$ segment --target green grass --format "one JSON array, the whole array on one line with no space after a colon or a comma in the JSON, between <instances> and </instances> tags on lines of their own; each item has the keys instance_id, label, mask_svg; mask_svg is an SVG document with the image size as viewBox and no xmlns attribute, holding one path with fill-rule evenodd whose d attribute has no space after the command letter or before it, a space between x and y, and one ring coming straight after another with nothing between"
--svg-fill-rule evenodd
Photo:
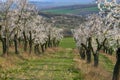
<instances>
[{"instance_id":1,"label":"green grass","mask_svg":"<svg viewBox=\"0 0 120 80\"><path fill-rule=\"evenodd\" d=\"M72 13L74 11L67 9L53 9L49 10L45 10L41 12L45 12L57 14L61 14Z\"/></svg>"},{"instance_id":2,"label":"green grass","mask_svg":"<svg viewBox=\"0 0 120 80\"><path fill-rule=\"evenodd\" d=\"M90 8L85 8L82 10L89 11L96 11L100 10L96 7L88 7Z\"/></svg>"},{"instance_id":3,"label":"green grass","mask_svg":"<svg viewBox=\"0 0 120 80\"><path fill-rule=\"evenodd\" d=\"M45 12L55 14L79 14L80 12L89 11L98 11L98 8L96 7L87 7L89 8L76 9L68 9L70 8L66 9L65 8L59 9L54 9L44 10L41 12Z\"/></svg>"},{"instance_id":4,"label":"green grass","mask_svg":"<svg viewBox=\"0 0 120 80\"><path fill-rule=\"evenodd\" d=\"M110 72L112 72L114 68L114 65L111 60L107 59L109 58L105 56L106 55L100 54L100 57L99 55L101 62L104 62L102 64L105 69L106 70Z\"/></svg>"},{"instance_id":5,"label":"green grass","mask_svg":"<svg viewBox=\"0 0 120 80\"><path fill-rule=\"evenodd\" d=\"M30 59L17 62L19 61L16 61L15 63L16 67L10 68L6 70L1 70L0 73L0 79L5 80L83 80L82 74L81 74L80 70L75 67L75 63L73 59L74 57L74 53L73 55L72 50L69 49L69 50L64 49L64 51L58 51L54 53L42 55L42 57L38 58Z\"/></svg>"},{"instance_id":6,"label":"green grass","mask_svg":"<svg viewBox=\"0 0 120 80\"><path fill-rule=\"evenodd\" d=\"M63 40L61 41L59 46L63 48L75 48L76 46L73 38L71 37L67 37L69 38L63 38Z\"/></svg>"}]
</instances>

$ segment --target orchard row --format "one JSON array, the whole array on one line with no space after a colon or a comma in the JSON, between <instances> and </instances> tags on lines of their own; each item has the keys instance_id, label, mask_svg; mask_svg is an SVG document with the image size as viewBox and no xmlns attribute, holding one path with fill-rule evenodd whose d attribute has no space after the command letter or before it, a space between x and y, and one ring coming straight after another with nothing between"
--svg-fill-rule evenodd
<instances>
[{"instance_id":1,"label":"orchard row","mask_svg":"<svg viewBox=\"0 0 120 80\"><path fill-rule=\"evenodd\" d=\"M116 0L107 1L109 0L98 0L97 3L98 3L98 7L100 10L99 14L96 14L88 15L85 22L78 27L80 28L74 29L72 31L73 35L78 49L81 57L82 59L86 59L88 64L89 63L90 63L92 59L91 58L92 54L94 58L94 66L97 67L99 63L99 57L100 51L107 53L111 55L116 51L117 61L114 69L113 76L113 80L120 80L120 47L119 49L120 45L120 7L119 2L118 4Z\"/></svg>"},{"instance_id":2,"label":"orchard row","mask_svg":"<svg viewBox=\"0 0 120 80\"><path fill-rule=\"evenodd\" d=\"M32 51L33 46L34 48L35 53L37 53L44 52L47 47L59 46L58 45L60 40L63 38L62 33L63 30L58 28L54 27L54 20L52 20L48 22L48 19L39 15L38 16L38 12L36 8L36 7L29 3L28 2L27 0L7 0L0 3L0 39L2 43L3 49L3 55L8 55L9 53L9 49L11 45L14 46L15 53L18 54L19 54L19 46L22 45L25 52L29 49L29 53L33 52Z\"/></svg>"}]
</instances>

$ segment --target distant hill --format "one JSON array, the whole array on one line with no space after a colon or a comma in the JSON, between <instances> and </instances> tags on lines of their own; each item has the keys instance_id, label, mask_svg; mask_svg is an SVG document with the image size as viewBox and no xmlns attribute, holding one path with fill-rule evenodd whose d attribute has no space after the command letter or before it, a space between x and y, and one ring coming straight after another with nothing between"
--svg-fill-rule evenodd
<instances>
[{"instance_id":1,"label":"distant hill","mask_svg":"<svg viewBox=\"0 0 120 80\"><path fill-rule=\"evenodd\" d=\"M29 0L29 3L34 4L39 10L43 9L56 7L65 6L75 5L80 4L87 4L92 3L92 4L95 2L91 2L95 0L91 0L90 2L86 0L85 1L83 0L84 1L80 0L44 0L46 1L42 0L44 1L40 0L41 1L37 0L39 1L33 0Z\"/></svg>"},{"instance_id":2,"label":"distant hill","mask_svg":"<svg viewBox=\"0 0 120 80\"><path fill-rule=\"evenodd\" d=\"M63 14L76 15L85 15L89 14L98 13L99 11L98 7L97 9L97 4L83 4L85 5L79 4L81 5L76 5L64 6L58 7L48 8L40 11L42 12L54 14Z\"/></svg>"},{"instance_id":3,"label":"distant hill","mask_svg":"<svg viewBox=\"0 0 120 80\"><path fill-rule=\"evenodd\" d=\"M85 4L73 3L70 2L66 3L59 3L56 1L57 2L52 1L48 2L49 1L40 2L42 1L30 1L30 3L36 6L38 10L40 10L42 12L54 14L62 14L77 15L85 15L94 13L98 13L99 11L97 7L97 4L92 4L94 3L89 4Z\"/></svg>"},{"instance_id":4,"label":"distant hill","mask_svg":"<svg viewBox=\"0 0 120 80\"><path fill-rule=\"evenodd\" d=\"M51 19L55 21L54 26L60 28L62 28L64 31L63 35L64 33L64 36L71 36L72 35L71 30L72 29L79 27L79 25L85 22L86 20L87 19L83 16L77 15L73 15L59 14L55 14L45 13L39 12L39 16L40 15L44 17L46 17L46 19L47 23L51 23Z\"/></svg>"},{"instance_id":5,"label":"distant hill","mask_svg":"<svg viewBox=\"0 0 120 80\"><path fill-rule=\"evenodd\" d=\"M69 6L71 5L82 4L78 2L78 4L75 0L75 2L69 1L70 2L64 1L65 2L60 2L56 0L57 1L36 1L32 0L34 1L30 1L28 2L34 5L40 10L51 8L65 6Z\"/></svg>"}]
</instances>

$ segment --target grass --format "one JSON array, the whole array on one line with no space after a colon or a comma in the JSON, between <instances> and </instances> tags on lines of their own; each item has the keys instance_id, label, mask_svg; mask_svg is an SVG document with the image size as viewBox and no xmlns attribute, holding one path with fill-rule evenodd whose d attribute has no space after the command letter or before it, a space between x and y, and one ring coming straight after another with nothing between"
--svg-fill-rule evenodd
<instances>
[{"instance_id":1,"label":"grass","mask_svg":"<svg viewBox=\"0 0 120 80\"><path fill-rule=\"evenodd\" d=\"M76 46L73 38L71 37L66 37L65 39L64 37L62 41L61 41L59 46L63 48L76 48Z\"/></svg>"},{"instance_id":2,"label":"grass","mask_svg":"<svg viewBox=\"0 0 120 80\"><path fill-rule=\"evenodd\" d=\"M101 56L99 56L103 66L107 71L112 72L114 68L113 62L107 57L105 55L101 54L99 55Z\"/></svg>"},{"instance_id":3,"label":"grass","mask_svg":"<svg viewBox=\"0 0 120 80\"><path fill-rule=\"evenodd\" d=\"M111 58L106 55L102 54L99 55L99 60L100 60L98 68L94 68L93 65L93 59L91 64L86 64L86 60L81 60L78 52L76 49L72 49L76 47L75 44L74 39L71 37L66 37L61 41L59 46L62 48L57 48L47 49L47 51L45 53L38 56L39 55L32 55L34 54L29 55L26 53L20 52L23 53L17 56L12 54L6 58L0 57L0 80L110 80L112 76L112 73L114 65L113 61L111 61ZM11 54L13 52L12 50Z\"/></svg>"},{"instance_id":4,"label":"grass","mask_svg":"<svg viewBox=\"0 0 120 80\"><path fill-rule=\"evenodd\" d=\"M46 12L56 14L63 14L72 13L73 11L74 10L66 9L53 9L49 10L45 10L41 12Z\"/></svg>"},{"instance_id":5,"label":"grass","mask_svg":"<svg viewBox=\"0 0 120 80\"><path fill-rule=\"evenodd\" d=\"M96 11L100 10L96 7L88 7L90 8L85 8L82 10L89 11Z\"/></svg>"},{"instance_id":6,"label":"grass","mask_svg":"<svg viewBox=\"0 0 120 80\"><path fill-rule=\"evenodd\" d=\"M99 57L99 65L96 69L93 65L94 65L93 58L92 59L92 63L88 64L87 65L86 60L82 60L81 61L80 56L78 52L79 51L75 52L76 54L75 60L77 63L76 64L80 67L78 68L82 70L81 71L84 77L84 80L112 80L112 76L113 74L112 73L114 68L114 64L108 56L109 55L100 54Z\"/></svg>"},{"instance_id":7,"label":"grass","mask_svg":"<svg viewBox=\"0 0 120 80\"><path fill-rule=\"evenodd\" d=\"M44 10L41 12L45 12L55 14L79 14L80 12L87 11L98 11L98 8L96 7L91 7L87 8L77 9L71 9L67 8L69 9L64 8L60 9L56 9Z\"/></svg>"},{"instance_id":8,"label":"grass","mask_svg":"<svg viewBox=\"0 0 120 80\"><path fill-rule=\"evenodd\" d=\"M12 59L11 63L14 64L12 67L10 67L8 65L7 70L6 68L5 70L3 66L1 70L0 71L0 79L5 80L83 80L82 75L79 69L77 69L75 65L75 61L73 60L74 56L73 52L72 54L72 49L67 49L57 50L53 52L54 51L50 51L53 49L49 50L45 53L46 54L39 56L41 57L36 57L30 58L30 57L25 60L22 60L14 57L13 55ZM11 60L10 58L9 62ZM8 63L3 63L6 64Z\"/></svg>"}]
</instances>

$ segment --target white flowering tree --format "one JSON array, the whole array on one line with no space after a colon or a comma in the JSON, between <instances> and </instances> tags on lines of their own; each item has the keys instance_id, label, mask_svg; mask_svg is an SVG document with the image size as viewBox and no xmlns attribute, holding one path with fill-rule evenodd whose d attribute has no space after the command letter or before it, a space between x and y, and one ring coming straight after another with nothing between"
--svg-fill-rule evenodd
<instances>
[{"instance_id":1,"label":"white flowering tree","mask_svg":"<svg viewBox=\"0 0 120 80\"><path fill-rule=\"evenodd\" d=\"M33 52L32 51L32 46L33 44L36 50L34 51L40 52L39 50L39 46L41 47L41 51L44 52L45 48L47 48L49 41L49 34L50 36L50 43L54 44L54 46L56 42L57 43L61 40L62 36L61 31L63 30L60 30L57 28L52 27L51 23L49 27L49 24L47 22L43 17L38 15L36 10L35 7L30 4L29 4L27 0L7 0L0 3L0 12L1 10L0 17L0 32L1 30L0 37L1 42L2 40L3 50L3 55L7 55L8 54L10 42L14 42L15 52L17 54L19 53L19 49L18 51L19 46L18 42L19 40L19 44L22 40L24 43L24 47L23 45L24 51L27 51L28 45L29 42L29 53Z\"/></svg>"},{"instance_id":2,"label":"white flowering tree","mask_svg":"<svg viewBox=\"0 0 120 80\"><path fill-rule=\"evenodd\" d=\"M108 53L111 53L112 55L113 50L115 50L119 45L119 40L120 36L119 32L120 28L119 30L120 22L120 8L119 4L117 4L115 0L111 1L103 0L98 0L98 7L100 10L100 11L99 15L94 14L87 17L87 21L83 24L77 29L72 31L76 42L78 48L79 46L80 50L80 53L81 57L85 58L85 54L82 54L86 52L83 50L86 50L87 59L87 61L88 59L90 63L90 55L91 53L89 52L92 52L94 57L94 65L97 66L98 64L98 58L99 60L98 55L100 50L102 49ZM89 55L89 60L88 58L88 53Z\"/></svg>"},{"instance_id":3,"label":"white flowering tree","mask_svg":"<svg viewBox=\"0 0 120 80\"><path fill-rule=\"evenodd\" d=\"M14 42L15 49L15 53L17 54L19 53L18 50L18 39L21 35L21 28L23 25L24 24L25 26L25 22L26 24L28 18L30 18L31 14L30 10L31 11L33 12L33 8L28 4L27 0L5 0L7 1L2 0L4 1L2 2L1 3L0 9L2 13L1 20L2 25L0 26L2 26L1 33L1 39L3 46L3 54L8 54L9 48L10 40L13 40Z\"/></svg>"},{"instance_id":4,"label":"white flowering tree","mask_svg":"<svg viewBox=\"0 0 120 80\"><path fill-rule=\"evenodd\" d=\"M101 17L99 15L93 14L94 15L89 15L87 18L88 22L87 20L83 25L80 25L80 28L75 31L73 32L75 32L74 35L77 45L80 49L80 54L82 59L82 56L84 60L85 58L85 53L86 51L87 58L87 62L90 63L91 61L91 53L93 53L94 57L95 66L99 65L98 64L98 51L101 49L102 45L100 45L104 42L105 42L104 38L99 38L101 37L97 35L103 35L102 29L105 29L100 27L104 26L103 25L103 23Z\"/></svg>"},{"instance_id":5,"label":"white flowering tree","mask_svg":"<svg viewBox=\"0 0 120 80\"><path fill-rule=\"evenodd\" d=\"M64 30L54 27L55 28L51 27L53 25L49 25L46 29L48 37L48 47L57 46L58 46L59 42L63 37L62 33L60 33Z\"/></svg>"},{"instance_id":6,"label":"white flowering tree","mask_svg":"<svg viewBox=\"0 0 120 80\"><path fill-rule=\"evenodd\" d=\"M102 13L101 14L106 16L104 16L105 20L105 24L110 28L112 29L109 31L109 32L112 37L108 37L112 40L110 40L110 44L112 45L116 43L118 45L114 46L114 47L118 48L116 53L117 59L117 61L114 68L113 75L113 79L111 80L119 80L120 78L120 47L119 49L120 43L119 45L120 37L120 32L119 34L120 28L120 4L118 4L116 0L109 1L105 0L101 1L102 0L98 0L98 4L99 8L100 9ZM113 28L114 30L115 31L112 30ZM102 4L104 5L101 5Z\"/></svg>"},{"instance_id":7,"label":"white flowering tree","mask_svg":"<svg viewBox=\"0 0 120 80\"><path fill-rule=\"evenodd\" d=\"M0 37L2 38L0 38L2 42L3 50L3 55L7 55L9 50L9 37L10 39L9 33L10 33L9 29L10 17L11 17L10 12L11 7L13 4L13 0L7 0L6 2L2 2L0 5L1 14L0 18L1 16L1 36Z\"/></svg>"}]
</instances>

